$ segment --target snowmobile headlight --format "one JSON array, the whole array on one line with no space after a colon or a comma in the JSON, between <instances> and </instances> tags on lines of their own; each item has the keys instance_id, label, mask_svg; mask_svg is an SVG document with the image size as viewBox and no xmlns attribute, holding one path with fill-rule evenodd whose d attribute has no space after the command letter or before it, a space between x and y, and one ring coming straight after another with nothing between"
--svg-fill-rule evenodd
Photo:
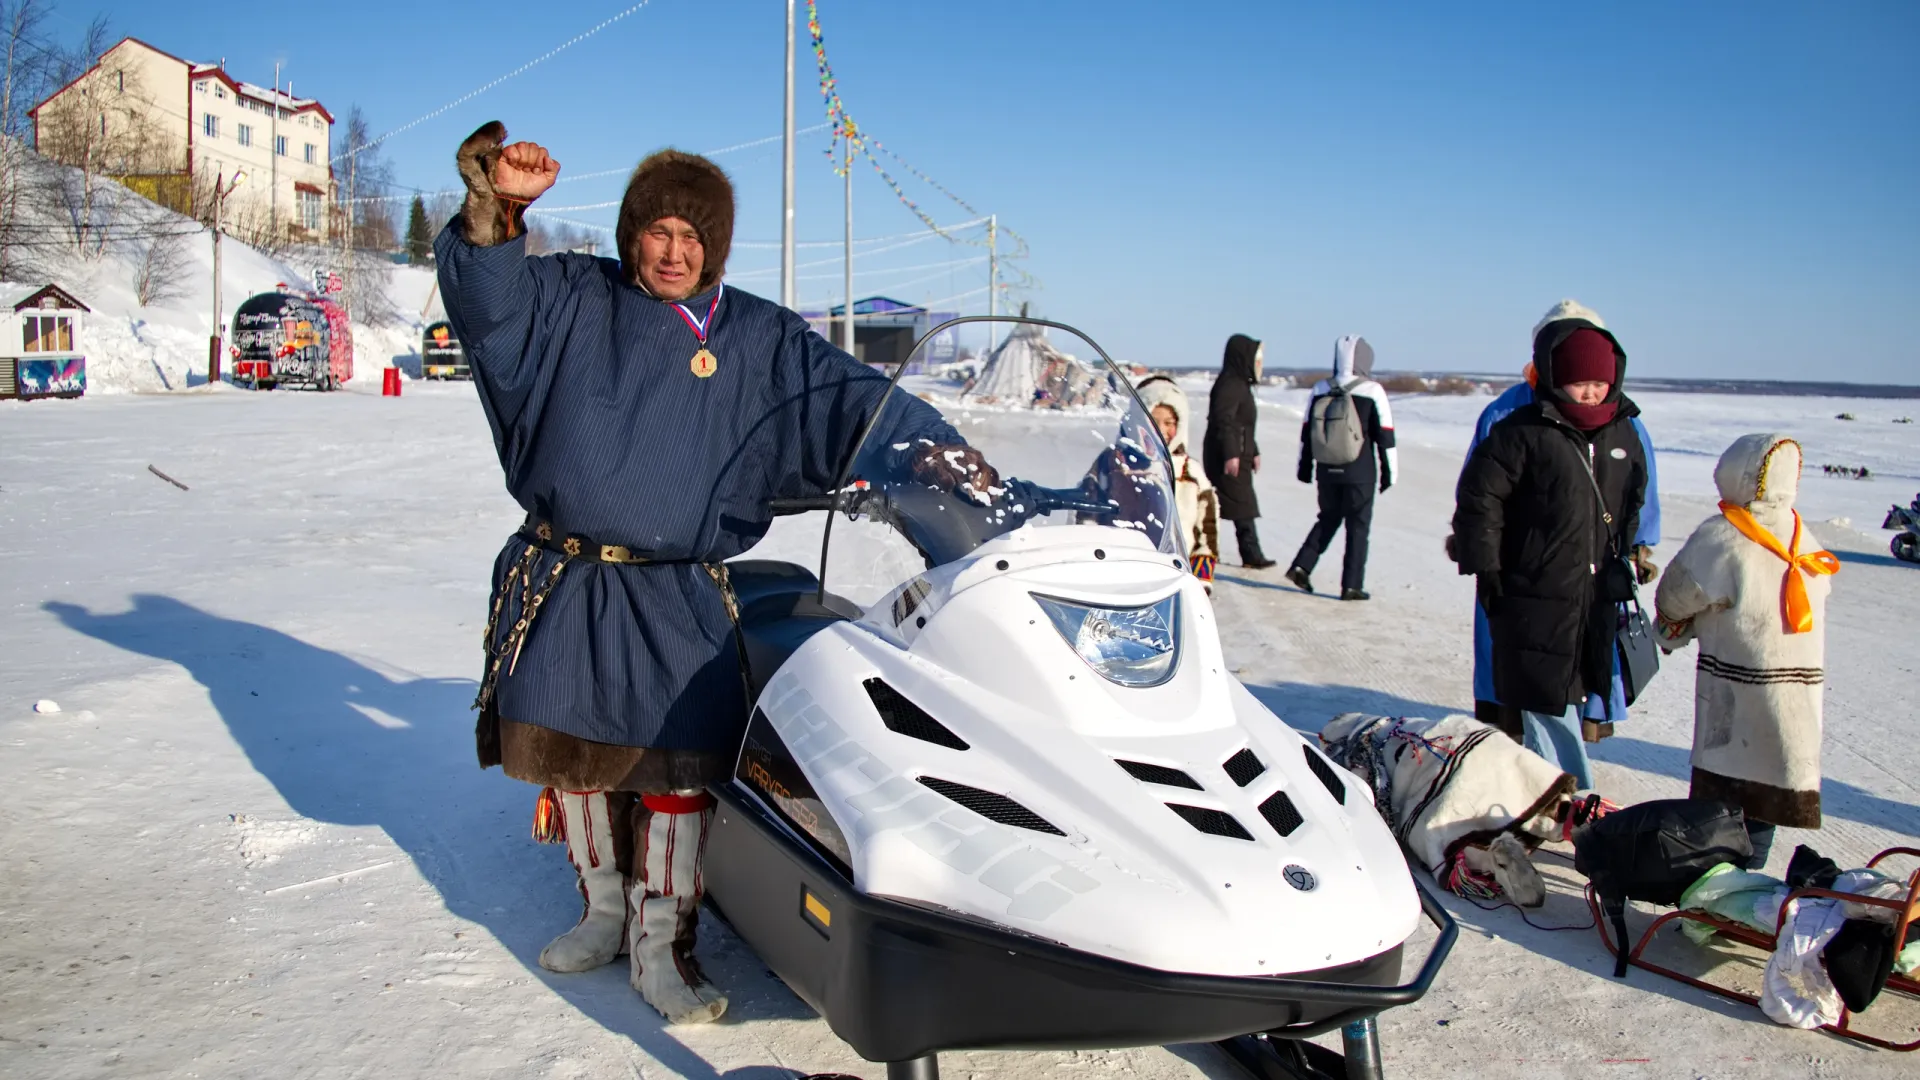
<instances>
[{"instance_id":1,"label":"snowmobile headlight","mask_svg":"<svg viewBox=\"0 0 1920 1080\"><path fill-rule=\"evenodd\" d=\"M1115 684L1136 688L1156 686L1173 676L1177 651L1178 593L1152 604L1125 608L1093 606L1030 593L1066 642L1095 671Z\"/></svg>"}]
</instances>

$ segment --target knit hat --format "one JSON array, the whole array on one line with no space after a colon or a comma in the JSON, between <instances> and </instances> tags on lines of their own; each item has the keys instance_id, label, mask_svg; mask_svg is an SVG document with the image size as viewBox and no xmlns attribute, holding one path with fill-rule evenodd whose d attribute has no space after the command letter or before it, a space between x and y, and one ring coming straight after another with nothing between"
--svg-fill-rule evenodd
<instances>
[{"instance_id":1,"label":"knit hat","mask_svg":"<svg viewBox=\"0 0 1920 1080\"><path fill-rule=\"evenodd\" d=\"M640 239L646 228L662 218L677 217L688 222L700 237L705 259L695 293L705 291L722 278L730 250L735 214L734 192L729 179L719 167L706 158L674 150L662 150L643 160L633 173L621 204L616 227L616 242L626 280L638 283L641 262Z\"/></svg>"},{"instance_id":2,"label":"knit hat","mask_svg":"<svg viewBox=\"0 0 1920 1080\"><path fill-rule=\"evenodd\" d=\"M1551 371L1555 390L1580 382L1599 382L1611 385L1617 379L1618 367L1613 340L1600 331L1583 327L1572 332L1553 349Z\"/></svg>"}]
</instances>

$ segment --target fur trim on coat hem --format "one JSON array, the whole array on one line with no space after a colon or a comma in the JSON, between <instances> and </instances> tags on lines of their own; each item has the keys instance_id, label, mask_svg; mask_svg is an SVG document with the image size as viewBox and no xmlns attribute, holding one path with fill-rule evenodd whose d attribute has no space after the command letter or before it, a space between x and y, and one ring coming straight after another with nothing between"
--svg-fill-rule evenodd
<instances>
[{"instance_id":1,"label":"fur trim on coat hem","mask_svg":"<svg viewBox=\"0 0 1920 1080\"><path fill-rule=\"evenodd\" d=\"M1739 806L1748 819L1779 826L1817 830L1823 823L1819 791L1799 791L1754 781L1724 776L1696 767L1692 770L1690 798L1722 801Z\"/></svg>"},{"instance_id":2,"label":"fur trim on coat hem","mask_svg":"<svg viewBox=\"0 0 1920 1080\"><path fill-rule=\"evenodd\" d=\"M714 752L634 747L595 742L543 727L499 718L497 724L498 761L508 777L565 791L619 791L662 794L705 787L725 774L728 756Z\"/></svg>"}]
</instances>

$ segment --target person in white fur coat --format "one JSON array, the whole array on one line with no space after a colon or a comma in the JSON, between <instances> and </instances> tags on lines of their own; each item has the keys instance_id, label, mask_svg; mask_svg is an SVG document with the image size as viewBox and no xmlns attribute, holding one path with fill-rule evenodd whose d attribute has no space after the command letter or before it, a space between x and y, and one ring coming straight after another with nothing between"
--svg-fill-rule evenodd
<instances>
[{"instance_id":1,"label":"person in white fur coat","mask_svg":"<svg viewBox=\"0 0 1920 1080\"><path fill-rule=\"evenodd\" d=\"M1176 514L1186 532L1188 563L1210 592L1218 550L1219 512L1217 494L1198 463L1188 454L1190 405L1187 396L1173 380L1165 376L1154 376L1142 381L1135 388L1168 448L1175 481Z\"/></svg>"},{"instance_id":2,"label":"person in white fur coat","mask_svg":"<svg viewBox=\"0 0 1920 1080\"><path fill-rule=\"evenodd\" d=\"M1749 434L1733 442L1714 469L1722 511L1701 524L1670 563L1656 593L1657 619L1663 646L1668 652L1698 641L1691 797L1726 801L1742 807L1755 847L1749 869L1764 866L1776 826L1813 829L1821 825L1820 787L1825 606L1837 560L1821 548L1794 508L1802 462L1801 446L1782 434Z\"/></svg>"}]
</instances>

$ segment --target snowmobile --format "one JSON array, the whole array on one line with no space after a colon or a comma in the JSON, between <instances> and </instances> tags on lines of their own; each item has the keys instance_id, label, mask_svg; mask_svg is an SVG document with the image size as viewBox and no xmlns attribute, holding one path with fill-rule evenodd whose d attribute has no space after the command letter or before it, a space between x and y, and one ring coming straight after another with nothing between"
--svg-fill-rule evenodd
<instances>
[{"instance_id":1,"label":"snowmobile","mask_svg":"<svg viewBox=\"0 0 1920 1080\"><path fill-rule=\"evenodd\" d=\"M1380 1076L1375 1015L1426 993L1458 934L1446 911L1414 878L1365 786L1292 730L1228 673L1210 601L1185 561L1166 448L1128 381L1105 352L1065 324L1003 316L1018 332L1050 331L1078 338L1114 377L1107 402L1070 413L996 409L962 419L961 431L998 471L999 484L976 500L892 474L902 446L873 436L880 417L905 399L900 370L831 495L775 501L776 514L815 514L823 530L819 573L785 561L730 562L745 676L754 700L744 744L719 800L703 873L713 907L779 977L864 1059L886 1063L888 1080L936 1080L940 1051L983 1049L1087 1049L1215 1041L1260 1078ZM1341 1028L1346 1056L1302 1040ZM944 322L916 345L915 355L937 334L988 318Z\"/></svg>"},{"instance_id":2,"label":"snowmobile","mask_svg":"<svg viewBox=\"0 0 1920 1080\"><path fill-rule=\"evenodd\" d=\"M1896 504L1891 507L1882 525L1883 529L1902 530L1890 541L1890 551L1895 558L1911 563L1920 564L1920 495L1918 493L1908 508L1901 508Z\"/></svg>"}]
</instances>

